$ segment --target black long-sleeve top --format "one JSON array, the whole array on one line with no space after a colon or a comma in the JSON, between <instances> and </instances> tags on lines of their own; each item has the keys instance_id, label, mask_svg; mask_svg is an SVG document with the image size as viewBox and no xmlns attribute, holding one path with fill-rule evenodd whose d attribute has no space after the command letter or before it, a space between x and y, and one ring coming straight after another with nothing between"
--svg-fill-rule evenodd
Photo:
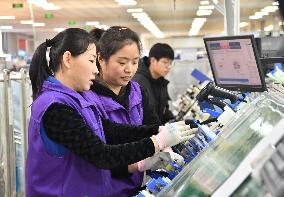
<instances>
[{"instance_id":1,"label":"black long-sleeve top","mask_svg":"<svg viewBox=\"0 0 284 197\"><path fill-rule=\"evenodd\" d=\"M112 90L108 88L104 82L98 77L91 87L91 90L101 95L103 95L111 98L115 101L123 106L127 109L129 109L129 101L130 103L129 97L131 89L131 83L129 83L124 87L122 87L119 93L119 95L116 95ZM140 86L142 99L143 116L142 123L144 125L149 125L156 124L161 125L161 122L155 109L155 106L149 102L149 97L148 92L144 90L142 86Z\"/></svg>"},{"instance_id":2,"label":"black long-sleeve top","mask_svg":"<svg viewBox=\"0 0 284 197\"><path fill-rule=\"evenodd\" d=\"M155 154L155 148L153 142L149 137L158 133L158 125L144 126L125 125L114 123L103 119L103 126L106 139L106 144L97 137L92 131L79 114L79 113L70 107L62 104L55 103L48 108L43 117L43 126L48 137L54 141L66 147L80 157L100 168L105 169L113 169L137 162Z\"/></svg>"}]
</instances>

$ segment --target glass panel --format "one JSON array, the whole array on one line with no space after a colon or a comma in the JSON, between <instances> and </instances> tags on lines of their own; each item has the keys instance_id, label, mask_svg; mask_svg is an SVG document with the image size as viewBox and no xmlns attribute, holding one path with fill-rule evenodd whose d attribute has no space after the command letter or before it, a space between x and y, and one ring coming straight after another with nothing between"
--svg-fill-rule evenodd
<instances>
[{"instance_id":1,"label":"glass panel","mask_svg":"<svg viewBox=\"0 0 284 197\"><path fill-rule=\"evenodd\" d=\"M172 182L169 186L160 192L158 196L193 196L191 195L206 196L211 195L234 171L246 156L260 140L270 132L273 128L284 116L284 100L279 96L274 93L264 93L236 114L234 120L224 128L220 137L215 141L195 159L188 165L182 171Z\"/></svg>"}]
</instances>

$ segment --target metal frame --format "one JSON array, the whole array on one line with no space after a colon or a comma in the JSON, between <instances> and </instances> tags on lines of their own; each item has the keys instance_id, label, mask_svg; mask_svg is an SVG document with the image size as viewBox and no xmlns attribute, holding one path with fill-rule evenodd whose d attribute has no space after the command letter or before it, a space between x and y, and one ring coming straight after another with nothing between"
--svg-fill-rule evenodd
<instances>
[{"instance_id":1,"label":"metal frame","mask_svg":"<svg viewBox=\"0 0 284 197\"><path fill-rule=\"evenodd\" d=\"M2 104L4 124L3 148L4 152L4 174L6 182L5 183L5 197L11 197L16 196L16 192L15 183L16 179L15 154L15 147L14 140L13 125L10 119L11 116L12 118L12 110L9 109L9 101L11 101L10 83L9 70L4 69L6 70L3 70L3 102Z\"/></svg>"},{"instance_id":2,"label":"metal frame","mask_svg":"<svg viewBox=\"0 0 284 197\"><path fill-rule=\"evenodd\" d=\"M224 6L222 6L219 4L214 3L213 0L209 0L214 6L224 17L224 30L226 35L239 35L240 33L240 26L239 28L240 20L240 0L224 0Z\"/></svg>"},{"instance_id":3,"label":"metal frame","mask_svg":"<svg viewBox=\"0 0 284 197\"><path fill-rule=\"evenodd\" d=\"M20 98L21 112L21 116L20 118L22 138L21 140L22 150L22 167L23 177L25 177L26 167L26 159L28 140L28 126L27 107L28 109L27 102L26 86L27 82L27 70L22 68L20 71L21 75L21 94ZM25 182L24 180L23 185L24 191L23 191L25 194Z\"/></svg>"}]
</instances>

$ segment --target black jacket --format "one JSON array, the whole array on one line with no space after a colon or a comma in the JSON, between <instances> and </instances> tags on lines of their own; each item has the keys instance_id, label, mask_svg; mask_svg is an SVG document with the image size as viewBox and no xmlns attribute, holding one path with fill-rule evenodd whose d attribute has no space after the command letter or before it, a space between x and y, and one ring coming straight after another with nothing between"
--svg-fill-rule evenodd
<instances>
[{"instance_id":1,"label":"black jacket","mask_svg":"<svg viewBox=\"0 0 284 197\"><path fill-rule=\"evenodd\" d=\"M149 67L148 57L144 56L139 62L139 65L138 70L133 79L133 80L138 82L143 88L147 93L149 97L149 104L155 106L155 109L158 115L160 120L163 124L174 118L173 113L169 110L169 106L168 102L170 99L167 88L169 81L164 78L165 77L161 77L158 79L153 79L150 72Z\"/></svg>"}]
</instances>

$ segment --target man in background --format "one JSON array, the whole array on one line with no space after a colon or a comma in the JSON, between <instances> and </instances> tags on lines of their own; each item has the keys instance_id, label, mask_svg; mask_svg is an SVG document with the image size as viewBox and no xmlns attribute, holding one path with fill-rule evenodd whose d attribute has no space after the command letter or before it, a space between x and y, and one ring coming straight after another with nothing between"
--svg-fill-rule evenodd
<instances>
[{"instance_id":1,"label":"man in background","mask_svg":"<svg viewBox=\"0 0 284 197\"><path fill-rule=\"evenodd\" d=\"M162 124L163 124L174 118L173 113L169 110L169 106L168 102L170 99L167 88L169 81L164 78L170 71L174 57L174 51L168 44L162 43L157 43L151 47L149 54L149 57L144 57L140 60L138 70L133 79L139 83L148 96L150 105L155 108L155 110Z\"/></svg>"}]
</instances>

